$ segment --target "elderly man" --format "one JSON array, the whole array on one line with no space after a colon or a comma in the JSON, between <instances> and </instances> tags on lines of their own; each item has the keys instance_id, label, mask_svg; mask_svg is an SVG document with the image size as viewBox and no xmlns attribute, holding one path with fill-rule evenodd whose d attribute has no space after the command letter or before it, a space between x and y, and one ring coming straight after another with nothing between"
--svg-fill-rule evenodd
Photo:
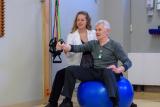
<instances>
[{"instance_id":1,"label":"elderly man","mask_svg":"<svg viewBox=\"0 0 160 107\"><path fill-rule=\"evenodd\" d=\"M71 100L74 88L76 81L76 79L83 81L98 80L103 82L107 88L108 90L109 97L113 103L113 107L118 107L118 90L117 81L122 73L130 68L132 64L130 60L119 43L113 40L109 37L111 31L109 22L105 20L101 20L96 23L96 34L97 40L94 40L82 45L76 45L62 44L58 43L57 45L57 49L63 49L65 53L68 52L81 52L90 51L93 57L94 63L94 67L92 68L85 68L78 66L69 66L66 70L64 88L62 92L62 93L66 98L60 105L60 107L70 107L71 103L72 103ZM122 66L118 66L118 61L122 62Z\"/></svg>"}]
</instances>

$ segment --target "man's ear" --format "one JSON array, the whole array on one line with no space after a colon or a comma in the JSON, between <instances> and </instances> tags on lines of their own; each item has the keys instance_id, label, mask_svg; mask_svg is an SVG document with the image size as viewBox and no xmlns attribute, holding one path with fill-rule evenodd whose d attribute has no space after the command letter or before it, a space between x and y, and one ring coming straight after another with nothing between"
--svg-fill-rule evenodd
<instances>
[{"instance_id":1,"label":"man's ear","mask_svg":"<svg viewBox=\"0 0 160 107\"><path fill-rule=\"evenodd\" d=\"M107 29L107 31L110 35L111 32L111 29Z\"/></svg>"}]
</instances>

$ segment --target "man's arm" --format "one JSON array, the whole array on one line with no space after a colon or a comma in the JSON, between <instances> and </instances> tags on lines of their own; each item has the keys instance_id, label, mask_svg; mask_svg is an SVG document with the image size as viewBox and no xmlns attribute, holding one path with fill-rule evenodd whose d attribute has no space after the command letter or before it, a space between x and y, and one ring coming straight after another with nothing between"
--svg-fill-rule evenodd
<instances>
[{"instance_id":1,"label":"man's arm","mask_svg":"<svg viewBox=\"0 0 160 107\"><path fill-rule=\"evenodd\" d=\"M127 71L132 65L132 64L131 60L130 60L125 52L122 47L118 42L115 47L115 54L119 61L120 60L121 61L123 65L122 66L124 67L124 71Z\"/></svg>"},{"instance_id":2,"label":"man's arm","mask_svg":"<svg viewBox=\"0 0 160 107\"><path fill-rule=\"evenodd\" d=\"M62 49L63 47L64 52L80 52L91 51L92 49L91 42L87 42L87 43L80 45L74 45L66 44L62 44Z\"/></svg>"}]
</instances>

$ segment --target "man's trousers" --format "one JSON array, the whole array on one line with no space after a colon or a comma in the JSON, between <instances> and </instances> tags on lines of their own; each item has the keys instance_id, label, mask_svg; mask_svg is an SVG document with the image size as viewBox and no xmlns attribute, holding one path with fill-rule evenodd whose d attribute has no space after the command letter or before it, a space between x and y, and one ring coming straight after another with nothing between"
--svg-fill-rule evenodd
<instances>
[{"instance_id":1,"label":"man's trousers","mask_svg":"<svg viewBox=\"0 0 160 107\"><path fill-rule=\"evenodd\" d=\"M111 69L103 68L85 68L78 66L70 66L66 68L65 76L64 87L62 92L62 96L63 95L69 98L72 98L72 96L75 85L77 79L83 81L91 81L93 80L102 81L106 87L108 92L109 97L112 98L117 98L118 100L118 87L116 79L116 75L115 74Z\"/></svg>"}]
</instances>

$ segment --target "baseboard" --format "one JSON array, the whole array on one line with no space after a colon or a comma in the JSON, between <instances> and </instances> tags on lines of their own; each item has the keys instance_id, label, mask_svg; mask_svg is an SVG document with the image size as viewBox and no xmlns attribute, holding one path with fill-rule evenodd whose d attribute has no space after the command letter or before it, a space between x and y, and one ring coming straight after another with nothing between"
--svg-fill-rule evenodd
<instances>
[{"instance_id":1,"label":"baseboard","mask_svg":"<svg viewBox=\"0 0 160 107\"><path fill-rule=\"evenodd\" d=\"M45 104L47 101L47 99L43 99L41 100L33 101L20 103L7 106L3 106L6 107L41 107L37 105L40 105Z\"/></svg>"}]
</instances>

